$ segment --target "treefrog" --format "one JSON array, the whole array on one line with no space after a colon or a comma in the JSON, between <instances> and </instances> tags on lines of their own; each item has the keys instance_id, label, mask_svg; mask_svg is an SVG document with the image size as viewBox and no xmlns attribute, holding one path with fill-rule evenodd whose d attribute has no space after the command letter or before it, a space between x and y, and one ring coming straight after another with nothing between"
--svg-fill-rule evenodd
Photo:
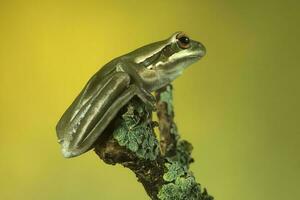
<instances>
[{"instance_id":1,"label":"treefrog","mask_svg":"<svg viewBox=\"0 0 300 200\"><path fill-rule=\"evenodd\" d=\"M184 32L177 32L167 39L149 44L139 48L129 53L116 58L104 65L99 71L94 74L77 97L64 113L56 126L56 130L59 143L62 145L62 155L67 158L78 156L93 148L93 145L109 124L116 116L120 109L124 106L135 96L139 98L148 106L155 109L155 97L150 93L165 86L170 83L182 73L184 69L204 56L206 52L204 45L197 41L190 39Z\"/></svg>"}]
</instances>

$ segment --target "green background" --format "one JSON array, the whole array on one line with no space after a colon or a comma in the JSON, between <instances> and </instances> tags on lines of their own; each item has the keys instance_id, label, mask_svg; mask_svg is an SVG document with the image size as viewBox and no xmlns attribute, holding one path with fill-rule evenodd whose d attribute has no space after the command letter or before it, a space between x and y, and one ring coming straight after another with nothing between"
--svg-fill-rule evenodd
<instances>
[{"instance_id":1,"label":"green background","mask_svg":"<svg viewBox=\"0 0 300 200\"><path fill-rule=\"evenodd\" d=\"M218 200L251 200L256 199L267 200L300 199L299 187L300 183L300 114L299 17L299 3L295 1L261 1L257 0L247 1L198 1L95 1L0 1L0 199L7 200L48 200L52 199L65 200L71 199L104 200L127 199L133 200L148 199L142 186L130 171L120 166L111 166L104 164L92 151L75 159L64 159L61 155L54 128L59 118L87 81L103 64L116 57L143 45L169 37L174 31L183 30L192 38L201 41L208 49L206 57L186 70L184 74L174 82L174 91L176 118L181 135L193 143L194 147L193 155L196 161L192 166L192 170L200 183Z\"/></svg>"}]
</instances>

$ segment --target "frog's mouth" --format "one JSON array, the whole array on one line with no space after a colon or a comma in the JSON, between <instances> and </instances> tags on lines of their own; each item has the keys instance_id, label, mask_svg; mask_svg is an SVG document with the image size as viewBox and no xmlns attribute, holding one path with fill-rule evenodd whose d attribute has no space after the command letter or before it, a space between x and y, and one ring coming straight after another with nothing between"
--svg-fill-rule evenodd
<instances>
[{"instance_id":1,"label":"frog's mouth","mask_svg":"<svg viewBox=\"0 0 300 200\"><path fill-rule=\"evenodd\" d=\"M202 43L198 42L194 42L196 43L194 47L191 50L192 52L189 57L192 58L201 58L205 56L206 54L206 50L205 46Z\"/></svg>"}]
</instances>

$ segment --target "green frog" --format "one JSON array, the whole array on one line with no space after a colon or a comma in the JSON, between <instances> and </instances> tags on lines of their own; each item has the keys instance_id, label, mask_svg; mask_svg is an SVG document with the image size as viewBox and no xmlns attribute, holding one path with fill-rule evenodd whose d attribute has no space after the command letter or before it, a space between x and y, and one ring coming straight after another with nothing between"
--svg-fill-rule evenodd
<instances>
[{"instance_id":1,"label":"green frog","mask_svg":"<svg viewBox=\"0 0 300 200\"><path fill-rule=\"evenodd\" d=\"M206 51L204 45L197 41L190 39L184 32L175 32L172 36L165 40L155 42L139 48L129 53L116 58L106 64L97 72L91 78L80 93L62 116L57 125L56 130L59 142L62 146L62 154L67 158L78 156L93 148L93 145L109 124L116 116L119 111L123 107L135 96L141 99L146 105L155 110L156 99L151 93L169 84L180 75L188 66L197 61L205 55Z\"/></svg>"}]
</instances>

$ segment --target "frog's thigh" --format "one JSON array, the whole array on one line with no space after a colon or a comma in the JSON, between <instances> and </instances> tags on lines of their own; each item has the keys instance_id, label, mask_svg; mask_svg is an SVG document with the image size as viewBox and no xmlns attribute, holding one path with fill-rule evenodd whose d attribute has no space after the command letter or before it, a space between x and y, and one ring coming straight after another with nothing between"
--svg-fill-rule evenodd
<instances>
[{"instance_id":1,"label":"frog's thigh","mask_svg":"<svg viewBox=\"0 0 300 200\"><path fill-rule=\"evenodd\" d=\"M117 73L115 76L115 74L106 76L101 78L101 79L97 76L95 75L91 78L83 89L73 102L64 113L60 120L59 121L56 127L57 132L60 139L64 138L64 134L66 130L70 127L71 130L75 127L73 126L77 127L76 124L81 121L82 115L82 113L85 113L93 100L94 98L98 96L98 92L99 94L103 88L104 89L107 84L111 81L112 77L115 77L125 83L126 87L127 87L129 83L130 82L125 80L130 78L127 74L121 74ZM118 77L122 76L126 78L121 79Z\"/></svg>"},{"instance_id":2,"label":"frog's thigh","mask_svg":"<svg viewBox=\"0 0 300 200\"><path fill-rule=\"evenodd\" d=\"M132 84L116 99L101 118L95 127L89 134L83 144L84 146L86 145L88 146L92 144L98 137L97 133L102 132L107 126L115 117L120 109L126 105L132 98L132 97L138 93L139 93L139 88L135 85Z\"/></svg>"},{"instance_id":3,"label":"frog's thigh","mask_svg":"<svg viewBox=\"0 0 300 200\"><path fill-rule=\"evenodd\" d=\"M70 147L74 149L73 151L80 151L77 153L82 153L87 150L93 143L101 134L110 121L103 119L106 118L108 110L115 110L115 114L120 109L114 105L117 100L121 97L124 92L128 90L130 79L129 75L123 72L116 72L108 82L87 102L86 102L81 111L76 117L73 127L75 131L72 133L73 139L70 144ZM97 129L97 131L93 130Z\"/></svg>"}]
</instances>

